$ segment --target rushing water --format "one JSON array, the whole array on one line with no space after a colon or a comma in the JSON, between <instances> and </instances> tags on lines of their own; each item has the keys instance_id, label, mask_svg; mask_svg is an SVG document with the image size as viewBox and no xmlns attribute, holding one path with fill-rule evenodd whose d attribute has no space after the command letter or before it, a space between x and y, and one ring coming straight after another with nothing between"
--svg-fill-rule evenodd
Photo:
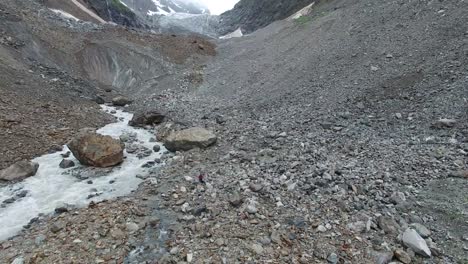
<instances>
[{"instance_id":1,"label":"rushing water","mask_svg":"<svg viewBox=\"0 0 468 264\"><path fill-rule=\"evenodd\" d=\"M152 152L150 156L142 158L137 157L137 154L124 153L125 159L121 165L111 169L96 169L83 166L71 155L69 159L73 160L77 166L69 169L62 169L58 166L64 157L60 156L70 150L65 146L62 152L45 155L32 160L40 164L37 174L21 182L0 188L0 202L12 197L19 197L16 201L10 204L5 204L0 209L0 241L15 235L32 219L41 214L50 214L58 207L66 205L81 207L88 205L92 201L99 201L126 195L137 188L142 180L135 176L139 175L146 176L149 169L141 166L160 157L165 150L163 145L158 153ZM118 138L123 134L133 133L137 135L135 144L152 150L155 143L149 140L155 136L149 131L128 126L128 121L132 119L132 114L106 106L102 106L104 111L109 112L115 110L114 116L118 117L118 122L107 125L96 132ZM86 179L79 179L81 174L96 175ZM22 192L25 197L20 198Z\"/></svg>"}]
</instances>

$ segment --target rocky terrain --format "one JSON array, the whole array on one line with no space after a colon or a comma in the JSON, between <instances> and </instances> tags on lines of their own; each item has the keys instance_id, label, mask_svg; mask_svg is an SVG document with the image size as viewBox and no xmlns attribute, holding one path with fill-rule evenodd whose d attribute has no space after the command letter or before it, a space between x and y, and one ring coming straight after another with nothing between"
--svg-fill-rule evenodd
<instances>
[{"instance_id":1,"label":"rocky terrain","mask_svg":"<svg viewBox=\"0 0 468 264\"><path fill-rule=\"evenodd\" d=\"M19 235L1 243L0 259L6 263L464 263L468 261L468 167L468 4L464 1L412 1L330 0L316 5L310 15L293 21L277 21L243 38L216 41L190 37L152 35L141 31L76 24L57 20L56 16L11 16L17 9L29 14L33 1L18 3L10 0L0 6L8 37L0 50L27 52L28 38L13 38L19 25L29 25L22 36L49 36L52 25L61 37L46 41L66 54L74 54L67 65L59 60L52 60L54 53L36 55L37 60L59 65L82 81L82 100L69 105L84 105L73 112L104 123L92 102L99 93L109 102L114 95L122 94L131 98L130 111L164 111L166 122L149 128L171 151L162 156L165 165L153 170L136 191L127 197L90 205L86 208L57 208L55 215L42 215L32 221ZM18 144L23 141L14 133L7 133L4 138ZM11 75L11 81L2 86L2 91L15 86L17 75ZM9 114L28 108L13 102ZM14 66L18 55L1 59ZM10 164L18 152L10 152L4 164ZM69 34L74 45L60 45ZM254 22L252 30L267 24ZM269 10L259 10L258 17L268 14ZM9 67L2 66L2 76L9 72ZM72 88L59 93L64 99ZM237 9L250 3L242 0ZM42 89L51 91L49 84Z\"/></svg>"}]
</instances>

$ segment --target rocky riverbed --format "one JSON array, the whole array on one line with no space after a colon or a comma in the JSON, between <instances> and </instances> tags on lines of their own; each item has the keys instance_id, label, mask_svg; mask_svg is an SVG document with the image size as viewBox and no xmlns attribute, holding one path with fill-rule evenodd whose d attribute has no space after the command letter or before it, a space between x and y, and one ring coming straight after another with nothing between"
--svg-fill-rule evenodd
<instances>
[{"instance_id":1,"label":"rocky riverbed","mask_svg":"<svg viewBox=\"0 0 468 264\"><path fill-rule=\"evenodd\" d=\"M182 149L166 155L165 166L150 173L128 197L91 204L87 208L61 210L37 218L15 237L1 243L0 260L9 263L188 263L465 263L468 255L467 172L468 134L467 45L468 29L467 2L402 1L396 2L353 0L354 1L323 1L306 20L277 22L246 37L218 42L217 56L180 65L152 86L133 86L122 88L134 102L127 110L136 112L154 111L168 113L165 121L155 127L155 135L161 142L170 137L171 131L182 131L196 127L206 129L216 136L216 141L191 150Z\"/></svg>"}]
</instances>

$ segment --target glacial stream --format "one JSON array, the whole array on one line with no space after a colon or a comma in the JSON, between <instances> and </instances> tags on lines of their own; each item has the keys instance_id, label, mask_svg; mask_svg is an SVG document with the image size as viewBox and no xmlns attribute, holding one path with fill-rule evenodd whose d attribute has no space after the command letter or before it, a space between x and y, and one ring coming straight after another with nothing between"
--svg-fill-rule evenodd
<instances>
[{"instance_id":1,"label":"glacial stream","mask_svg":"<svg viewBox=\"0 0 468 264\"><path fill-rule=\"evenodd\" d=\"M68 153L68 149L65 145L63 151L51 154L44 155L33 160L41 165L35 176L28 178L21 182L5 186L0 188L0 241L5 240L15 235L34 218L41 214L52 214L56 208L65 206L80 207L86 206L92 201L96 202L127 195L138 187L149 171L159 165L153 163L166 151L162 145L159 152L154 152L153 147L160 144L153 141L155 136L149 131L128 126L128 121L132 119L132 114L106 106L102 106L103 110L117 117L118 122L107 125L96 132L118 138L122 135L132 135L137 140L132 143L141 148L146 148L147 155L141 156L141 152L129 153L125 150L124 155L124 162L120 165L113 168L101 169L86 167L79 164L71 153L68 159L73 160L77 166L67 169L61 169L59 165L63 158L62 154ZM14 197L14 202L5 203L1 202ZM150 162L151 166L142 166Z\"/></svg>"}]
</instances>

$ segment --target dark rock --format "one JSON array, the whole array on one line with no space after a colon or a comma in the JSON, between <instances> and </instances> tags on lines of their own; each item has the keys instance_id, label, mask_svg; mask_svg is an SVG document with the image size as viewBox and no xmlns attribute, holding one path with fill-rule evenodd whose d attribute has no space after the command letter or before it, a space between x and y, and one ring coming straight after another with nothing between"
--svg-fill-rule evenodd
<instances>
[{"instance_id":1,"label":"dark rock","mask_svg":"<svg viewBox=\"0 0 468 264\"><path fill-rule=\"evenodd\" d=\"M16 195L18 198L22 198L27 197L25 196L29 193L28 192L27 190L22 190L22 191L16 194Z\"/></svg>"},{"instance_id":2,"label":"dark rock","mask_svg":"<svg viewBox=\"0 0 468 264\"><path fill-rule=\"evenodd\" d=\"M68 160L64 159L60 162L59 166L60 168L65 169L70 168L75 166L75 164L72 160Z\"/></svg>"},{"instance_id":3,"label":"dark rock","mask_svg":"<svg viewBox=\"0 0 468 264\"><path fill-rule=\"evenodd\" d=\"M104 104L105 102L105 100L100 96L96 96L95 101L97 104Z\"/></svg>"},{"instance_id":4,"label":"dark rock","mask_svg":"<svg viewBox=\"0 0 468 264\"><path fill-rule=\"evenodd\" d=\"M59 152L63 150L63 146L59 145L55 145L51 147L48 151L48 153L52 154L53 153Z\"/></svg>"},{"instance_id":5,"label":"dark rock","mask_svg":"<svg viewBox=\"0 0 468 264\"><path fill-rule=\"evenodd\" d=\"M55 208L55 213L60 214L68 212L68 209L65 207L57 207L59 208Z\"/></svg>"},{"instance_id":6,"label":"dark rock","mask_svg":"<svg viewBox=\"0 0 468 264\"><path fill-rule=\"evenodd\" d=\"M160 145L156 145L153 147L153 151L155 152L159 152L161 149Z\"/></svg>"}]
</instances>

